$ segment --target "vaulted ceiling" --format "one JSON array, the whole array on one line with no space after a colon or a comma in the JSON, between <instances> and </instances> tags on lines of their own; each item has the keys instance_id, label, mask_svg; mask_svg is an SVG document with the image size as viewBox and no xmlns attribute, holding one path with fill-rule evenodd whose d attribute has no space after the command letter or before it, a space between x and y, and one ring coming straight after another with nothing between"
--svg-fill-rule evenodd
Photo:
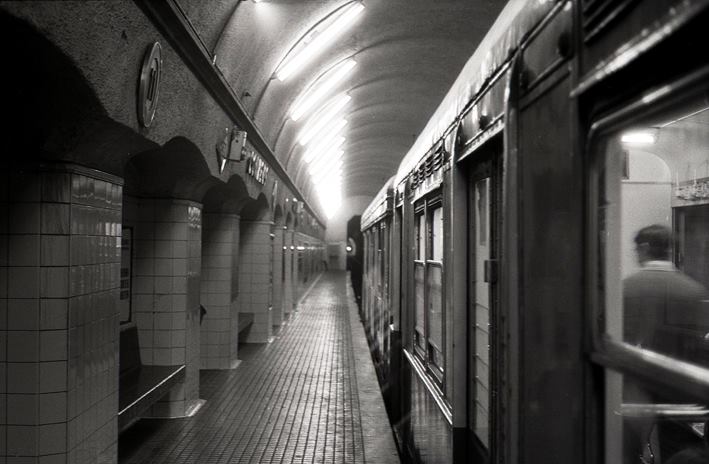
<instances>
[{"instance_id":1,"label":"vaulted ceiling","mask_svg":"<svg viewBox=\"0 0 709 464\"><path fill-rule=\"evenodd\" d=\"M291 48L316 23L351 0L263 0L257 3L251 0L224 0L205 2L201 0L178 0L207 47L215 56L216 64L237 94L280 161L304 192L312 191L310 176L303 174L303 148L297 144L297 135L304 122L289 119L290 106L308 86L327 69L346 58L353 57L357 64L351 74L329 93L347 92L351 99L345 111L348 124L344 131L342 196L373 196L395 171L399 163L504 5L502 0L362 0L365 9L352 24L299 72L283 82L274 77L275 70Z\"/></svg>"}]
</instances>

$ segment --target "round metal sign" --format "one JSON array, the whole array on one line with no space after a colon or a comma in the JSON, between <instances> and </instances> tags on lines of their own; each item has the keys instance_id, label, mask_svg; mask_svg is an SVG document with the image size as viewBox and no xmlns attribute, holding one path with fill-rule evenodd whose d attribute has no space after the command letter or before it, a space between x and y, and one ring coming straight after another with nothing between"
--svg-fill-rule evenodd
<instances>
[{"instance_id":1,"label":"round metal sign","mask_svg":"<svg viewBox=\"0 0 709 464\"><path fill-rule=\"evenodd\" d=\"M159 42L155 42L148 50L145 55L141 69L138 93L138 117L140 124L144 127L148 127L152 124L156 111L158 102L160 77L162 69L161 47Z\"/></svg>"}]
</instances>

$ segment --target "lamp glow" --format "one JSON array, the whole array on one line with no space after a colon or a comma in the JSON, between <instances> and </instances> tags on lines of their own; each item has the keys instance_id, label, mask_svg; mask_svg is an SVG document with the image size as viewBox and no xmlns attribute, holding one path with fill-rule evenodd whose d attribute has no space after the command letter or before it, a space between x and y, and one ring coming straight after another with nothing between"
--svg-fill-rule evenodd
<instances>
[{"instance_id":1,"label":"lamp glow","mask_svg":"<svg viewBox=\"0 0 709 464\"><path fill-rule=\"evenodd\" d=\"M324 172L334 166L338 165L342 165L343 161L341 158L344 153L344 150L340 150L332 157L327 159L326 161L308 171L312 177L317 177L320 173Z\"/></svg>"},{"instance_id":2,"label":"lamp glow","mask_svg":"<svg viewBox=\"0 0 709 464\"><path fill-rule=\"evenodd\" d=\"M332 99L332 101L325 106L309 120L305 127L299 135L299 143L302 145L306 145L314 135L320 132L339 112L350 101L351 97L345 94L341 94L341 95Z\"/></svg>"},{"instance_id":3,"label":"lamp glow","mask_svg":"<svg viewBox=\"0 0 709 464\"><path fill-rule=\"evenodd\" d=\"M655 135L649 132L628 132L621 135L621 142L632 145L650 145L654 144L656 140Z\"/></svg>"},{"instance_id":4,"label":"lamp glow","mask_svg":"<svg viewBox=\"0 0 709 464\"><path fill-rule=\"evenodd\" d=\"M325 169L324 169L316 175L311 176L316 183L324 183L325 186L335 181L339 181L341 178L341 174L342 164L343 163L339 162Z\"/></svg>"},{"instance_id":5,"label":"lamp glow","mask_svg":"<svg viewBox=\"0 0 709 464\"><path fill-rule=\"evenodd\" d=\"M324 139L323 142L312 148L306 153L305 158L306 163L310 164L320 160L325 152L333 151L337 149L344 143L345 139L343 136L336 137L333 139Z\"/></svg>"},{"instance_id":6,"label":"lamp glow","mask_svg":"<svg viewBox=\"0 0 709 464\"><path fill-rule=\"evenodd\" d=\"M357 63L352 59L348 59L336 65L319 78L312 84L308 88L295 102L291 111L291 120L296 121L325 97L329 91L333 89L337 84L347 76Z\"/></svg>"},{"instance_id":7,"label":"lamp glow","mask_svg":"<svg viewBox=\"0 0 709 464\"><path fill-rule=\"evenodd\" d=\"M341 32L354 21L354 19L364 10L364 5L358 2L353 2L341 8L342 9L336 13L336 17L330 20L322 21L327 24L317 25L311 32L304 36L288 56L284 60L276 71L276 74L279 80L283 81L293 74L303 68L305 64L321 51Z\"/></svg>"},{"instance_id":8,"label":"lamp glow","mask_svg":"<svg viewBox=\"0 0 709 464\"><path fill-rule=\"evenodd\" d=\"M309 148L305 156L306 163L309 163L322 151L333 146L333 143L347 123L347 120L340 120L333 125L313 146Z\"/></svg>"}]
</instances>

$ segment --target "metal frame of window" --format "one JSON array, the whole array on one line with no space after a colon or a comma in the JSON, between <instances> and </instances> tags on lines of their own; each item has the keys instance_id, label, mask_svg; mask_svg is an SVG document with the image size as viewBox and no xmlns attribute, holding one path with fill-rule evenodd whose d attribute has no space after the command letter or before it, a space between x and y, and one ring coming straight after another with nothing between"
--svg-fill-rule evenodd
<instances>
[{"instance_id":1,"label":"metal frame of window","mask_svg":"<svg viewBox=\"0 0 709 464\"><path fill-rule=\"evenodd\" d=\"M587 293L589 305L588 324L591 329L591 358L593 362L631 377L652 389L665 393L674 393L703 400L709 397L709 369L704 368L641 349L611 338L606 334L604 325L606 310L603 296L606 267L599 241L600 228L599 211L599 198L603 164L604 144L608 137L620 130L657 116L670 114L683 104L709 93L709 65L675 81L651 90L612 114L597 120L592 125L587 141L589 168L588 224L586 241L588 251L587 258L588 268Z\"/></svg>"},{"instance_id":2,"label":"metal frame of window","mask_svg":"<svg viewBox=\"0 0 709 464\"><path fill-rule=\"evenodd\" d=\"M415 202L414 208L414 234L416 250L414 254L414 276L418 267L423 271L423 315L422 334L416 329L417 323L416 311L414 309L413 332L413 351L440 387L444 384L445 377L446 343L444 274L443 261L443 250L441 250L441 260L433 260L433 212L439 207L443 213L442 191L438 190ZM433 343L430 332L431 323L430 318L430 295L429 270L433 267L439 268L441 272L441 296L440 309L442 314L440 347ZM424 217L422 232L419 225L421 217ZM423 256L420 255L422 239L423 241ZM439 234L444 233L442 224ZM414 284L414 303L415 299L416 288ZM435 355L440 354L440 359Z\"/></svg>"}]
</instances>

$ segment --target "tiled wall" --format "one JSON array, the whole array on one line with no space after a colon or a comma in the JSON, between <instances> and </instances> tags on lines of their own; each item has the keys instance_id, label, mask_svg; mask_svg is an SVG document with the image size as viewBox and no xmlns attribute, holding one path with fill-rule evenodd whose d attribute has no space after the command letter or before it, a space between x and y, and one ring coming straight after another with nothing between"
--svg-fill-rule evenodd
<instances>
[{"instance_id":1,"label":"tiled wall","mask_svg":"<svg viewBox=\"0 0 709 464\"><path fill-rule=\"evenodd\" d=\"M283 297L284 316L287 317L294 309L293 274L292 270L294 253L293 242L294 232L291 230L284 230L284 246L286 247L285 260L286 260L284 286Z\"/></svg>"},{"instance_id":2,"label":"tiled wall","mask_svg":"<svg viewBox=\"0 0 709 464\"><path fill-rule=\"evenodd\" d=\"M96 171L63 164L17 171L3 170L0 186L0 454L2 463L116 463L118 391L118 309L122 190L120 180Z\"/></svg>"},{"instance_id":3,"label":"tiled wall","mask_svg":"<svg viewBox=\"0 0 709 464\"><path fill-rule=\"evenodd\" d=\"M261 343L268 342L272 334L272 326L273 322L270 297L271 293L272 263L272 242L270 234L273 223L260 221L241 221L240 229L239 274L239 290L238 303L240 312L254 313L254 321L251 327L245 333L245 343Z\"/></svg>"},{"instance_id":4,"label":"tiled wall","mask_svg":"<svg viewBox=\"0 0 709 464\"><path fill-rule=\"evenodd\" d=\"M272 269L273 269L272 305L273 321L274 325L279 326L283 324L285 320L285 315L283 307L283 284L282 280L283 272L283 262L284 252L283 248L284 238L284 229L280 225L274 228Z\"/></svg>"},{"instance_id":5,"label":"tiled wall","mask_svg":"<svg viewBox=\"0 0 709 464\"><path fill-rule=\"evenodd\" d=\"M186 373L184 383L175 387L163 400L152 406L151 415L157 417L177 417L186 415L198 402L200 347L199 308L201 264L201 205L186 200L166 199L151 199L126 197L124 205L124 225L133 227L133 240L135 248L133 252L132 317L137 324L142 362L147 365L186 365Z\"/></svg>"},{"instance_id":6,"label":"tiled wall","mask_svg":"<svg viewBox=\"0 0 709 464\"><path fill-rule=\"evenodd\" d=\"M207 311L201 326L201 369L228 369L234 366L238 360L238 305L235 297L238 274L236 255L239 249L239 215L206 212L203 217L201 303Z\"/></svg>"}]
</instances>

